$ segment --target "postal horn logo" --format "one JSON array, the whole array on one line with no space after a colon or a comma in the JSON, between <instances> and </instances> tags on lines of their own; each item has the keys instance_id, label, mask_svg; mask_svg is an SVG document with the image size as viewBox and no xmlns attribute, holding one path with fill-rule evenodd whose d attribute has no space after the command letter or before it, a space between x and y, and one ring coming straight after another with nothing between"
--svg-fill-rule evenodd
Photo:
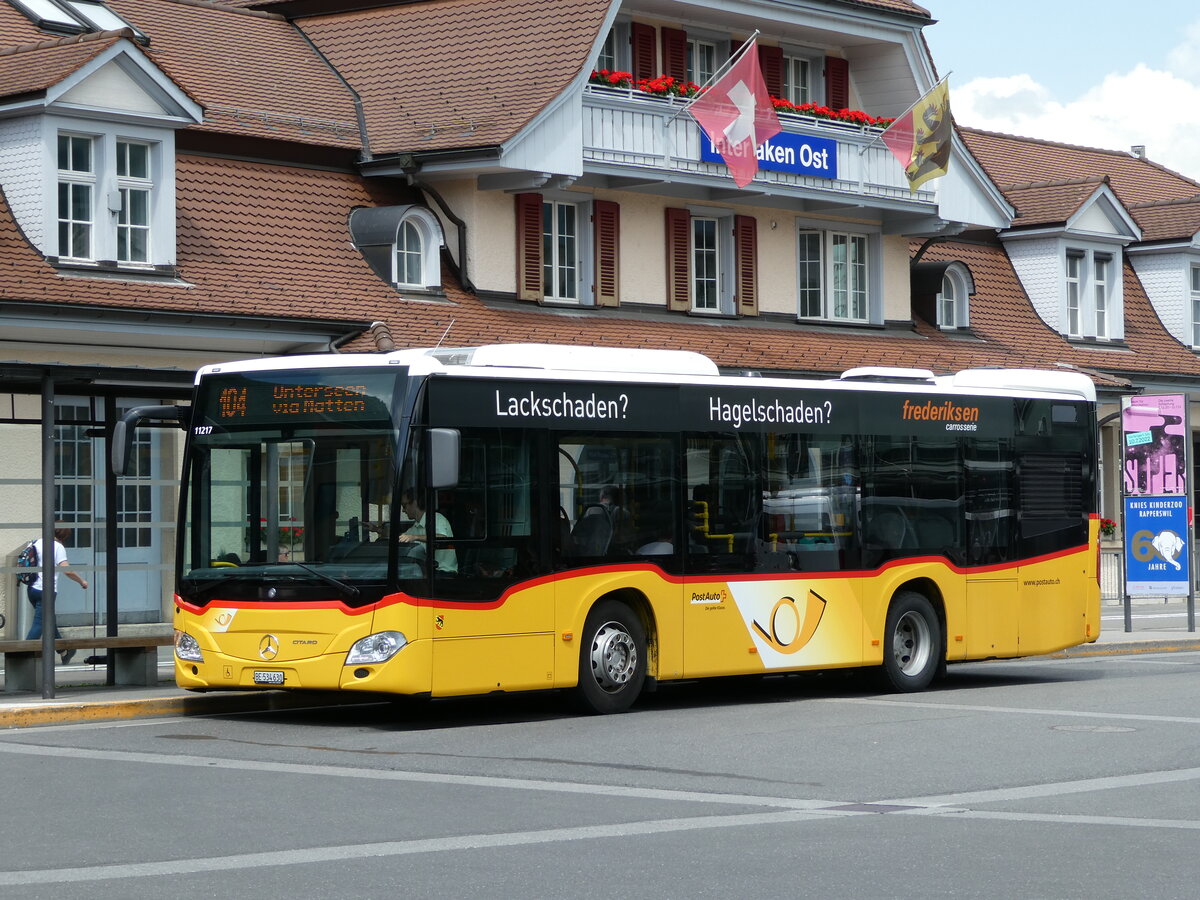
<instances>
[{"instance_id":1,"label":"postal horn logo","mask_svg":"<svg viewBox=\"0 0 1200 900\"><path fill-rule=\"evenodd\" d=\"M258 651L261 658L268 661L272 660L278 655L279 649L279 642L277 637L272 634L266 634L260 639Z\"/></svg>"},{"instance_id":2,"label":"postal horn logo","mask_svg":"<svg viewBox=\"0 0 1200 900\"><path fill-rule=\"evenodd\" d=\"M761 638L772 648L781 654L794 654L806 646L813 636L819 624L826 606L826 600L810 589L805 601L799 604L793 597L784 596L776 602L765 624L753 619L752 626Z\"/></svg>"}]
</instances>

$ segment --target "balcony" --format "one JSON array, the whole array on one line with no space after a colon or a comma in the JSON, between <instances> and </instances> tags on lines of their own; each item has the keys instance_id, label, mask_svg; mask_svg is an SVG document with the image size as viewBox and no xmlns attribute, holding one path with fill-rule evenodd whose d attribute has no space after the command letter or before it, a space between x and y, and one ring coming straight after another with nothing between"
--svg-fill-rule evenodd
<instances>
[{"instance_id":1,"label":"balcony","mask_svg":"<svg viewBox=\"0 0 1200 900\"><path fill-rule=\"evenodd\" d=\"M608 176L611 186L665 183L734 190L723 163L701 161L702 132L693 119L682 111L685 99L654 96L633 89L586 85L583 100L583 156L585 173ZM785 134L831 142L836 146L836 178L761 169L744 193L759 192L790 203L803 200L806 207L854 205L929 213L937 200L932 190L911 192L899 164L879 138L880 129L788 114L778 115Z\"/></svg>"}]
</instances>

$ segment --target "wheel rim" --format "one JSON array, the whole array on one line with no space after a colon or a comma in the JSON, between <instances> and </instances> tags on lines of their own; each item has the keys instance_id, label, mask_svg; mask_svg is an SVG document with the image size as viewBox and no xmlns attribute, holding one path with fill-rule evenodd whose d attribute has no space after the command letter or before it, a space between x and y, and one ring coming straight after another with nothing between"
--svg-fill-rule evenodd
<instances>
[{"instance_id":1,"label":"wheel rim","mask_svg":"<svg viewBox=\"0 0 1200 900\"><path fill-rule=\"evenodd\" d=\"M628 684L635 672L638 662L637 648L633 638L620 623L610 621L601 626L596 632L591 649L590 659L593 676L598 686L608 692L618 691Z\"/></svg>"},{"instance_id":2,"label":"wheel rim","mask_svg":"<svg viewBox=\"0 0 1200 900\"><path fill-rule=\"evenodd\" d=\"M915 676L921 673L927 664L932 652L932 632L929 624L924 617L914 612L910 611L903 614L896 623L892 644L895 663L898 670L907 676Z\"/></svg>"}]
</instances>

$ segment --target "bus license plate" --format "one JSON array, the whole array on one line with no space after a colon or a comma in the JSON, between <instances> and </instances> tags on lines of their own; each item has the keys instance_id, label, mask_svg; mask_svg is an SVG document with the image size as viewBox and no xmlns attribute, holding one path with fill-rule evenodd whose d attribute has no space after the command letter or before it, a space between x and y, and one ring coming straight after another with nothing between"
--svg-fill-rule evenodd
<instances>
[{"instance_id":1,"label":"bus license plate","mask_svg":"<svg viewBox=\"0 0 1200 900\"><path fill-rule=\"evenodd\" d=\"M253 674L253 680L255 684L284 685L285 675L284 671L276 671L256 670Z\"/></svg>"}]
</instances>

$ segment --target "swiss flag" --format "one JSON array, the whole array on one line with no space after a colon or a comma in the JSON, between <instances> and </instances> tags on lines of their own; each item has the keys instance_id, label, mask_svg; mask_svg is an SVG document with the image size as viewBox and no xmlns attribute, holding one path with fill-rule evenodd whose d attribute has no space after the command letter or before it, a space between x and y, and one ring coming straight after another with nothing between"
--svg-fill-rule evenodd
<instances>
[{"instance_id":1,"label":"swiss flag","mask_svg":"<svg viewBox=\"0 0 1200 900\"><path fill-rule=\"evenodd\" d=\"M739 189L752 181L758 168L757 148L783 129L772 106L760 67L756 41L752 39L729 70L687 108L711 141L715 150L725 161Z\"/></svg>"}]
</instances>

